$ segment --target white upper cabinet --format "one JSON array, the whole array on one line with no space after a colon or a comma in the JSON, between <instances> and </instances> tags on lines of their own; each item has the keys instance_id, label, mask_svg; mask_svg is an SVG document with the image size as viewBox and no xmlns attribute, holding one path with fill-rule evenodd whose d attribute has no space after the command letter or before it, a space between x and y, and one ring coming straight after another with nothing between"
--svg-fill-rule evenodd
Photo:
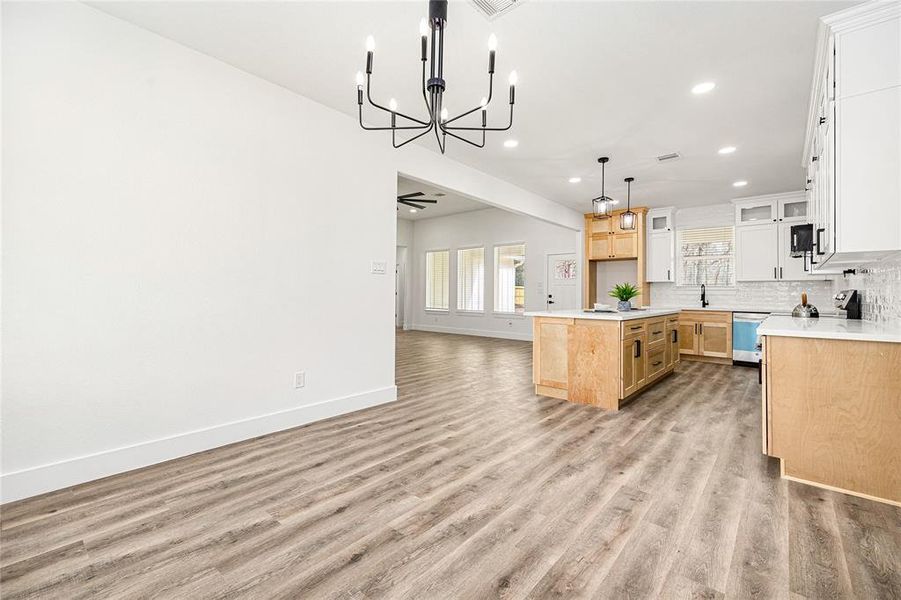
<instances>
[{"instance_id":1,"label":"white upper cabinet","mask_svg":"<svg viewBox=\"0 0 901 600\"><path fill-rule=\"evenodd\" d=\"M791 257L791 226L810 222L809 200L813 188L808 184L808 190L734 200L736 233L736 281L760 281L805 280L811 277L809 258Z\"/></svg>"},{"instance_id":2,"label":"white upper cabinet","mask_svg":"<svg viewBox=\"0 0 901 600\"><path fill-rule=\"evenodd\" d=\"M851 268L901 254L901 2L868 2L823 18L810 110L804 160L806 166L816 245L815 270L822 272Z\"/></svg>"},{"instance_id":3,"label":"white upper cabinet","mask_svg":"<svg viewBox=\"0 0 901 600\"><path fill-rule=\"evenodd\" d=\"M675 278L674 262L675 250L675 230L673 217L674 213L674 208L660 208L648 210L646 220L648 229L647 244L647 282L673 282Z\"/></svg>"},{"instance_id":4,"label":"white upper cabinet","mask_svg":"<svg viewBox=\"0 0 901 600\"><path fill-rule=\"evenodd\" d=\"M777 221L777 211L776 200L765 195L764 197L735 201L736 226L756 225L762 223L769 223Z\"/></svg>"},{"instance_id":5,"label":"white upper cabinet","mask_svg":"<svg viewBox=\"0 0 901 600\"><path fill-rule=\"evenodd\" d=\"M806 196L796 196L792 197L779 199L777 206L777 217L779 222L803 223L808 222L808 202Z\"/></svg>"},{"instance_id":6,"label":"white upper cabinet","mask_svg":"<svg viewBox=\"0 0 901 600\"><path fill-rule=\"evenodd\" d=\"M778 245L779 259L778 264L779 270L778 274L780 280L801 280L810 279L810 266L808 257L793 257L791 254L791 227L799 223L784 222L778 224Z\"/></svg>"},{"instance_id":7,"label":"white upper cabinet","mask_svg":"<svg viewBox=\"0 0 901 600\"><path fill-rule=\"evenodd\" d=\"M777 281L779 277L778 224L771 221L736 227L735 235L736 239L736 281Z\"/></svg>"}]
</instances>

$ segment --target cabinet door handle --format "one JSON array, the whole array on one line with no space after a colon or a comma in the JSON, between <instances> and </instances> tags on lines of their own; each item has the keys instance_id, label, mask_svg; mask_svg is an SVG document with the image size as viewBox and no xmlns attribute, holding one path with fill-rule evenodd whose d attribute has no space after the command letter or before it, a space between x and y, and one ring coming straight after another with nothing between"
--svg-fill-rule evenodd
<instances>
[{"instance_id":1,"label":"cabinet door handle","mask_svg":"<svg viewBox=\"0 0 901 600\"><path fill-rule=\"evenodd\" d=\"M652 331L652 334L656 335L662 333L662 330L657 330L659 331Z\"/></svg>"},{"instance_id":2,"label":"cabinet door handle","mask_svg":"<svg viewBox=\"0 0 901 600\"><path fill-rule=\"evenodd\" d=\"M817 255L822 255L826 253L821 250L821 234L825 232L825 228L818 228L816 231L816 251Z\"/></svg>"},{"instance_id":3,"label":"cabinet door handle","mask_svg":"<svg viewBox=\"0 0 901 600\"><path fill-rule=\"evenodd\" d=\"M774 279L778 279L777 272L777 267L774 266Z\"/></svg>"},{"instance_id":4,"label":"cabinet door handle","mask_svg":"<svg viewBox=\"0 0 901 600\"><path fill-rule=\"evenodd\" d=\"M642 326L640 325L636 326L633 326L629 328L632 330L636 330L641 329Z\"/></svg>"},{"instance_id":5,"label":"cabinet door handle","mask_svg":"<svg viewBox=\"0 0 901 600\"><path fill-rule=\"evenodd\" d=\"M779 278L782 279L783 277L783 267L780 266L779 269Z\"/></svg>"},{"instance_id":6,"label":"cabinet door handle","mask_svg":"<svg viewBox=\"0 0 901 600\"><path fill-rule=\"evenodd\" d=\"M663 361L657 361L653 363L652 362L652 366L657 366L663 363L661 362Z\"/></svg>"},{"instance_id":7,"label":"cabinet door handle","mask_svg":"<svg viewBox=\"0 0 901 600\"><path fill-rule=\"evenodd\" d=\"M703 334L703 323L699 324L699 334Z\"/></svg>"},{"instance_id":8,"label":"cabinet door handle","mask_svg":"<svg viewBox=\"0 0 901 600\"><path fill-rule=\"evenodd\" d=\"M639 358L641 355L641 341L636 339L635 344L635 349L634 358Z\"/></svg>"},{"instance_id":9,"label":"cabinet door handle","mask_svg":"<svg viewBox=\"0 0 901 600\"><path fill-rule=\"evenodd\" d=\"M672 338L671 342L676 343L678 340L678 331L677 329L673 329L671 338Z\"/></svg>"},{"instance_id":10,"label":"cabinet door handle","mask_svg":"<svg viewBox=\"0 0 901 600\"><path fill-rule=\"evenodd\" d=\"M670 269L667 269L667 281L670 281L671 279L670 273Z\"/></svg>"},{"instance_id":11,"label":"cabinet door handle","mask_svg":"<svg viewBox=\"0 0 901 600\"><path fill-rule=\"evenodd\" d=\"M804 272L808 272L809 271L808 267L807 258L807 253L805 250L803 253L803 268Z\"/></svg>"}]
</instances>

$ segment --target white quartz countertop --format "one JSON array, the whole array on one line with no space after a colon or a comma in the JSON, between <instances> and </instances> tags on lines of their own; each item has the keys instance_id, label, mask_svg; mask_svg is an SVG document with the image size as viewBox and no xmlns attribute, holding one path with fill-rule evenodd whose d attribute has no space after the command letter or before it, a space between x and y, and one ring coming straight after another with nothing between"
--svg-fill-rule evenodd
<instances>
[{"instance_id":1,"label":"white quartz countertop","mask_svg":"<svg viewBox=\"0 0 901 600\"><path fill-rule=\"evenodd\" d=\"M757 330L758 335L846 340L868 341L901 343L901 329L898 325L859 320L851 320L842 318L822 317L815 319L805 319L788 316L770 316L761 323Z\"/></svg>"},{"instance_id":2,"label":"white quartz countertop","mask_svg":"<svg viewBox=\"0 0 901 600\"><path fill-rule=\"evenodd\" d=\"M621 321L654 317L657 316L678 314L681 310L677 308L662 309L652 308L647 309L626 311L622 312L615 311L611 312L588 312L581 310L566 310L550 312L546 311L527 312L523 314L528 317L542 317L567 318L597 320L606 320Z\"/></svg>"}]
</instances>

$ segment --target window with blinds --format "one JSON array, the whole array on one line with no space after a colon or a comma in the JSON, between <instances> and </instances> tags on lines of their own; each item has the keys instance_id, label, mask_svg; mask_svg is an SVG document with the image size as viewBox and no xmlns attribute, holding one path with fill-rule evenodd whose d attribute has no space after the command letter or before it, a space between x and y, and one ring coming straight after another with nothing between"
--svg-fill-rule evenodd
<instances>
[{"instance_id":1,"label":"window with blinds","mask_svg":"<svg viewBox=\"0 0 901 600\"><path fill-rule=\"evenodd\" d=\"M735 254L734 227L715 227L711 228L683 229L677 231L677 243L679 262L678 285L700 285L730 287L735 285Z\"/></svg>"},{"instance_id":2,"label":"window with blinds","mask_svg":"<svg viewBox=\"0 0 901 600\"><path fill-rule=\"evenodd\" d=\"M457 300L457 311L484 311L484 248L471 248L457 250L457 286L456 290Z\"/></svg>"},{"instance_id":3,"label":"window with blinds","mask_svg":"<svg viewBox=\"0 0 901 600\"><path fill-rule=\"evenodd\" d=\"M525 304L524 269L525 257L525 244L496 246L494 250L494 311L500 313L520 314L524 312Z\"/></svg>"},{"instance_id":4,"label":"window with blinds","mask_svg":"<svg viewBox=\"0 0 901 600\"><path fill-rule=\"evenodd\" d=\"M449 266L449 250L426 252L426 291L425 306L426 310L448 310Z\"/></svg>"}]
</instances>

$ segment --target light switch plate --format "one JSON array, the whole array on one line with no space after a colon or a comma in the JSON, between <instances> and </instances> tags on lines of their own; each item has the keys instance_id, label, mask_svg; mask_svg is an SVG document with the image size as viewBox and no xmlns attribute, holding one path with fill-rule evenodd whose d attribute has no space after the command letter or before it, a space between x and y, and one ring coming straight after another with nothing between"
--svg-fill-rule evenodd
<instances>
[{"instance_id":1,"label":"light switch plate","mask_svg":"<svg viewBox=\"0 0 901 600\"><path fill-rule=\"evenodd\" d=\"M295 389L299 389L305 387L305 371L297 371L294 376L294 385Z\"/></svg>"},{"instance_id":2,"label":"light switch plate","mask_svg":"<svg viewBox=\"0 0 901 600\"><path fill-rule=\"evenodd\" d=\"M379 274L383 275L386 273L387 265L385 261L371 261L371 274Z\"/></svg>"}]
</instances>

